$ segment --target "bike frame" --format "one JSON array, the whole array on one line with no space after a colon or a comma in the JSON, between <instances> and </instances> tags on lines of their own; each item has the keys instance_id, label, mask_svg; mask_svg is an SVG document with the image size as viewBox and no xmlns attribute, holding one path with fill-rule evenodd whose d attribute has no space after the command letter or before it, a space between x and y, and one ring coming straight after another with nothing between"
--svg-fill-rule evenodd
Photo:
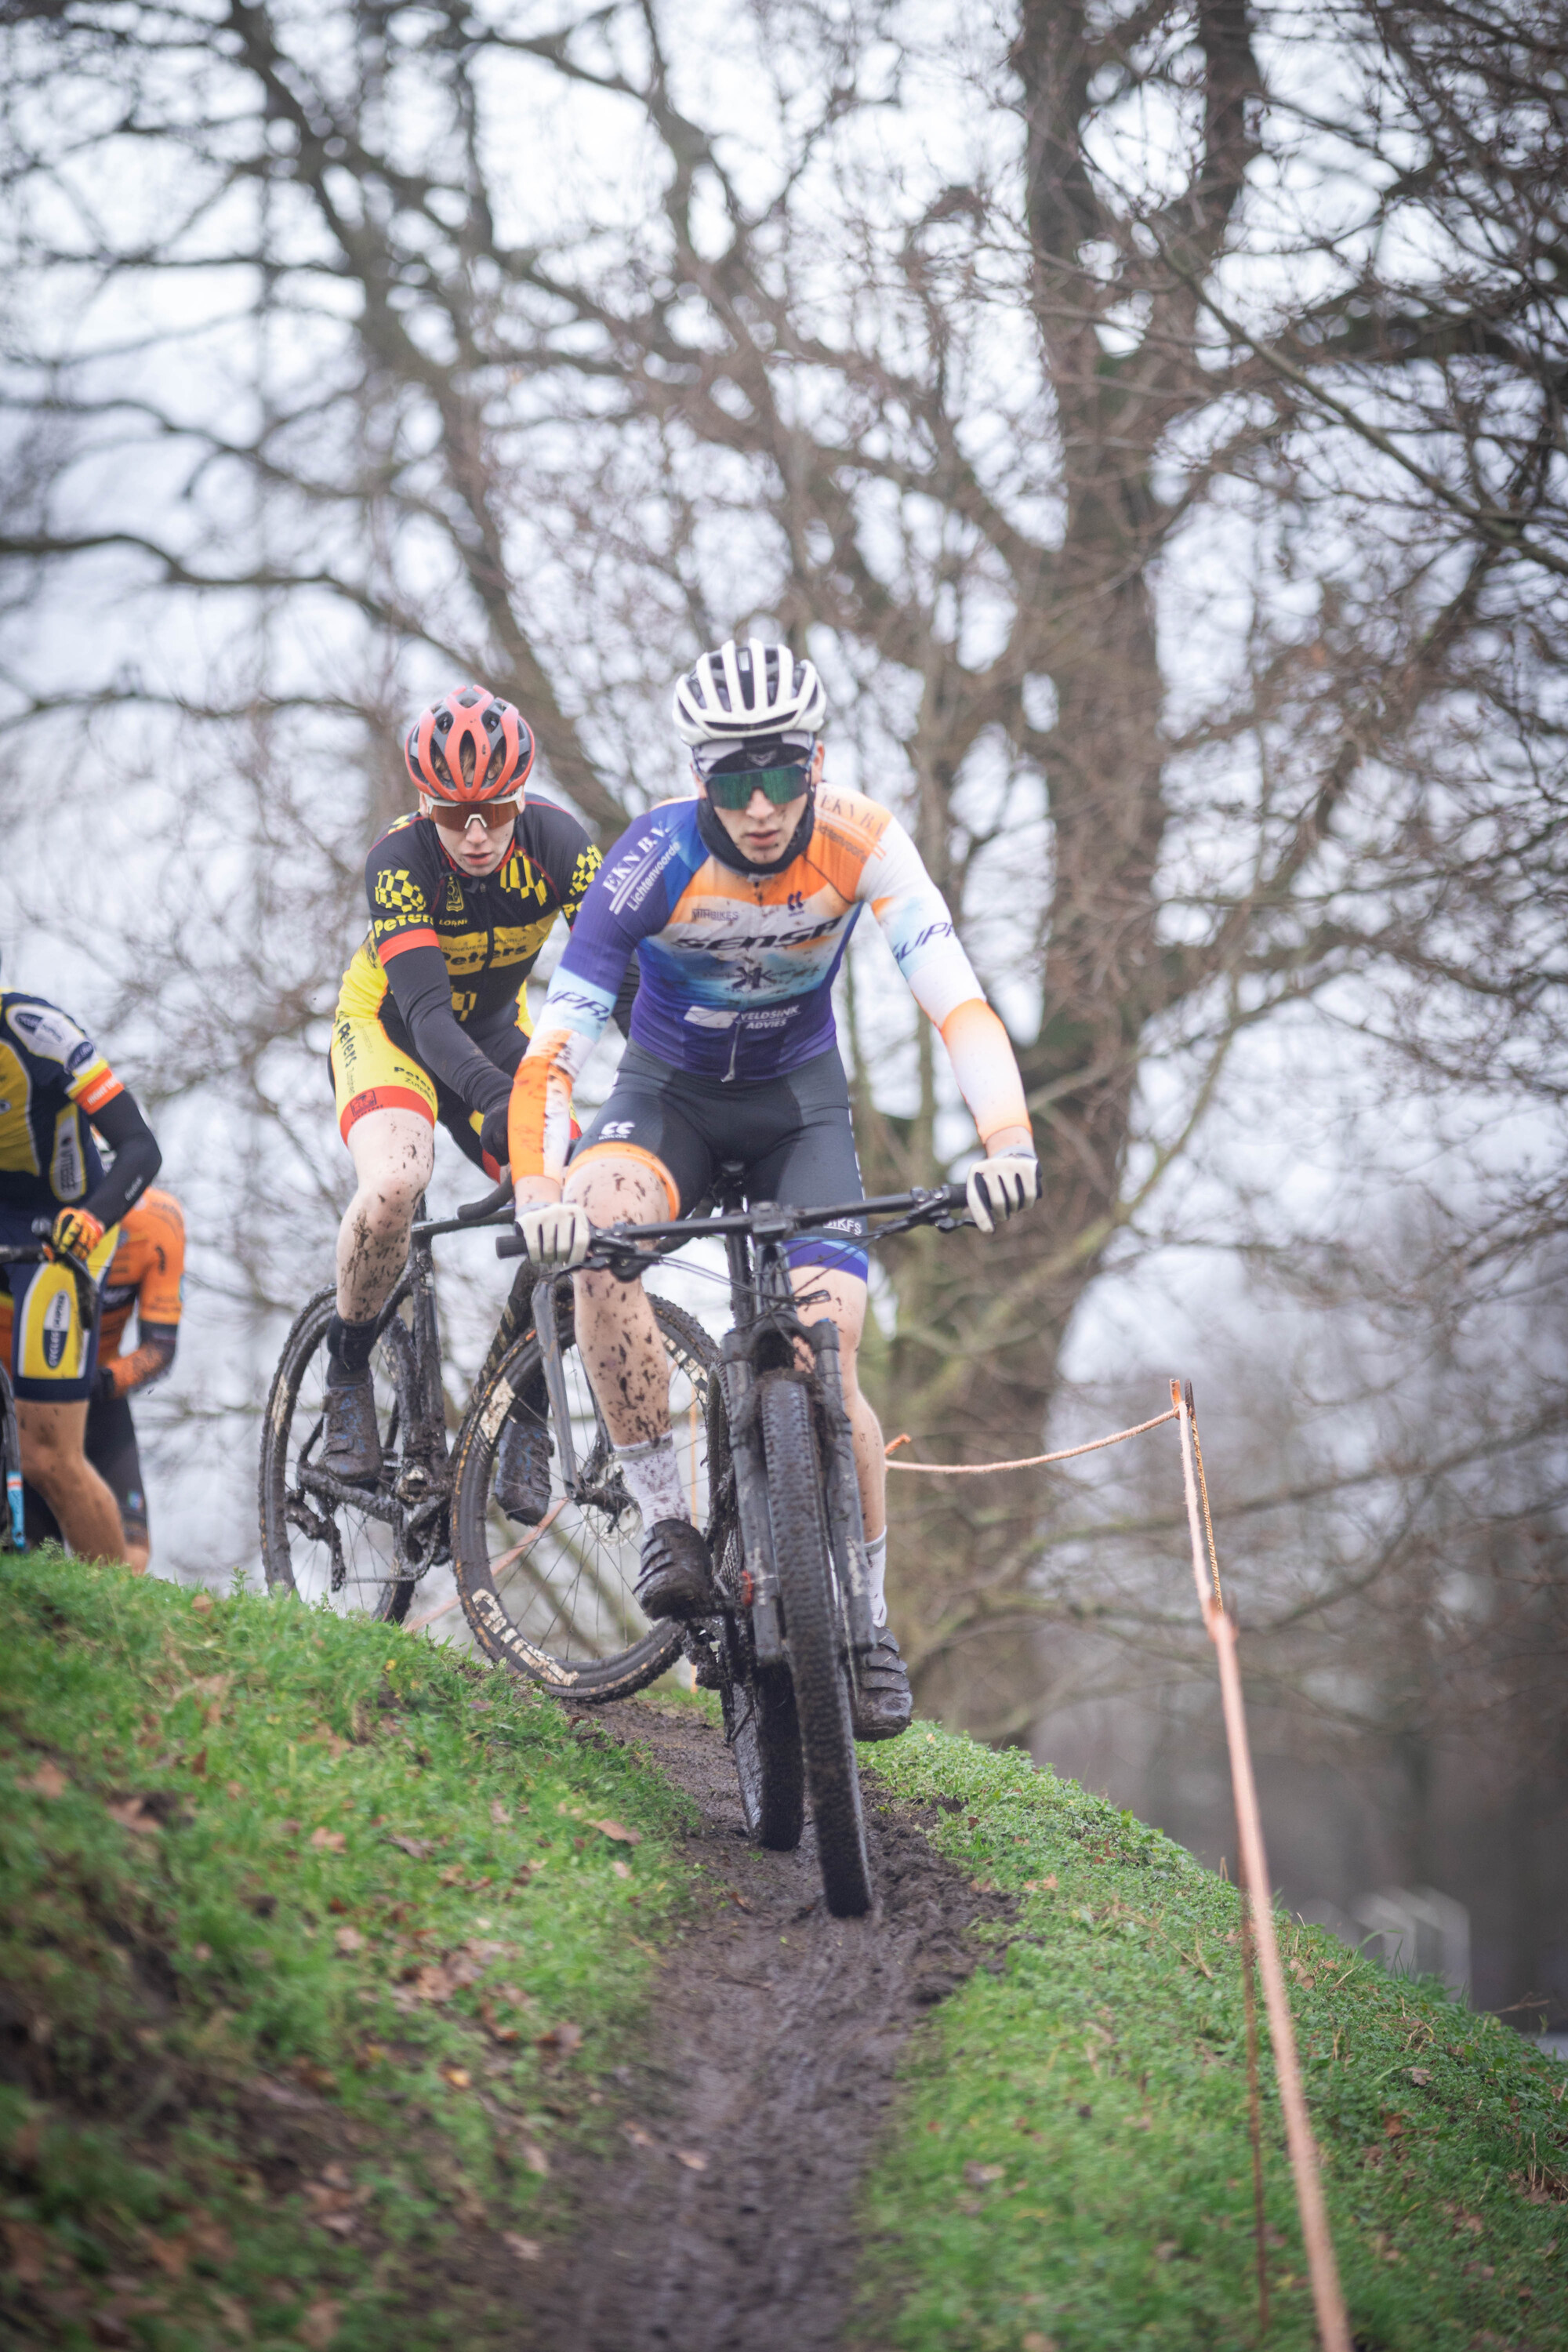
<instances>
[{"instance_id":1,"label":"bike frame","mask_svg":"<svg viewBox=\"0 0 1568 2352\"><path fill-rule=\"evenodd\" d=\"M734 1467L747 1605L758 1664L773 1665L785 1655L761 1432L752 1401L758 1382L770 1373L800 1374L802 1347L813 1359L824 1450L825 1494L831 1553L846 1601L847 1634L852 1656L865 1654L876 1643L852 1431L843 1396L838 1331L829 1317L807 1324L792 1282L786 1244L804 1233L880 1214L891 1218L876 1239L926 1223L949 1231L961 1221L964 1188L953 1185L807 1211L764 1201L737 1208L743 1171L738 1162L721 1168L713 1214L599 1232L584 1264L630 1282L685 1242L710 1237L724 1242L733 1324L721 1343L721 1372ZM535 1323L567 1488L575 1495L577 1479L554 1303L561 1273L542 1275L534 1291ZM523 1255L521 1235L497 1242L498 1256Z\"/></svg>"}]
</instances>

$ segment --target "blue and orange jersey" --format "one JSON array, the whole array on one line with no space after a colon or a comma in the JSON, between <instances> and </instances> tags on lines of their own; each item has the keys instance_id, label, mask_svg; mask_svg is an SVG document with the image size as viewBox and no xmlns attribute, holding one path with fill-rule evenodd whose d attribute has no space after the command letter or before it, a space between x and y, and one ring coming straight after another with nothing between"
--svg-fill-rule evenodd
<instances>
[{"instance_id":1,"label":"blue and orange jersey","mask_svg":"<svg viewBox=\"0 0 1568 2352\"><path fill-rule=\"evenodd\" d=\"M817 791L806 845L781 871L742 870L712 855L703 838L696 798L659 804L619 839L587 892L514 1082L510 1122L512 1171L559 1173L564 1165L572 1086L607 1019L629 954L637 953L640 981L629 1031L634 1043L686 1074L748 1084L787 1073L836 1043L831 989L862 908L868 905L917 1003L939 1028L982 1138L1027 1121L1021 1083L1007 1032L986 1003L947 908L906 832L889 812L862 795L822 785Z\"/></svg>"},{"instance_id":2,"label":"blue and orange jersey","mask_svg":"<svg viewBox=\"0 0 1568 2352\"><path fill-rule=\"evenodd\" d=\"M124 1090L96 1045L71 1018L48 1001L19 992L0 992L0 1207L52 1217L61 1206L83 1202L100 1182L104 1170L89 1126L91 1118Z\"/></svg>"}]
</instances>

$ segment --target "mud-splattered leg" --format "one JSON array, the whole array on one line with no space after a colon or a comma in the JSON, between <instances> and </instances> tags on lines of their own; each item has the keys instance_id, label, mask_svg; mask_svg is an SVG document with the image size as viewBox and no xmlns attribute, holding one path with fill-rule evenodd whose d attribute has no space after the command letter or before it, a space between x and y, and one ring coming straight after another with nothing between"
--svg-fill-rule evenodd
<instances>
[{"instance_id":1,"label":"mud-splattered leg","mask_svg":"<svg viewBox=\"0 0 1568 2352\"><path fill-rule=\"evenodd\" d=\"M345 1324L365 1323L374 1317L391 1291L405 1262L416 1203L430 1180L434 1156L434 1128L423 1116L403 1108L368 1112L350 1129L348 1141L359 1184L341 1227L337 1253L337 1309Z\"/></svg>"},{"instance_id":2,"label":"mud-splattered leg","mask_svg":"<svg viewBox=\"0 0 1568 2352\"><path fill-rule=\"evenodd\" d=\"M577 1343L614 1443L622 1448L650 1444L668 1432L668 1365L651 1307L640 1281L624 1284L606 1272L581 1272L574 1276ZM594 1225L663 1221L669 1214L668 1194L646 1163L605 1156L568 1175L563 1197L582 1203Z\"/></svg>"}]
</instances>

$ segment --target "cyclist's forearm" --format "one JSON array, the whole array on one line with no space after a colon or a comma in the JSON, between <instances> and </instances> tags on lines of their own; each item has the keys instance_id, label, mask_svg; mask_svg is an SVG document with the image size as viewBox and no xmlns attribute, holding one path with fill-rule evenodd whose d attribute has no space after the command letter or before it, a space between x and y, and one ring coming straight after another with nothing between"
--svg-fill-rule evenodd
<instances>
[{"instance_id":1,"label":"cyclist's forearm","mask_svg":"<svg viewBox=\"0 0 1568 2352\"><path fill-rule=\"evenodd\" d=\"M509 1076L467 1036L452 1007L450 977L439 948L420 946L388 958L385 968L393 999L417 1058L434 1077L458 1096L467 1109L485 1115L506 1105L509 1090Z\"/></svg>"},{"instance_id":2,"label":"cyclist's forearm","mask_svg":"<svg viewBox=\"0 0 1568 2352\"><path fill-rule=\"evenodd\" d=\"M1033 1150L1023 1083L1010 1038L998 1015L978 994L953 1007L938 1024L958 1085L988 1153L1010 1149Z\"/></svg>"},{"instance_id":3,"label":"cyclist's forearm","mask_svg":"<svg viewBox=\"0 0 1568 2352\"><path fill-rule=\"evenodd\" d=\"M174 1362L177 1342L177 1326L142 1323L140 1328L139 1346L127 1356L115 1358L107 1367L116 1397L121 1399L167 1371Z\"/></svg>"},{"instance_id":4,"label":"cyclist's forearm","mask_svg":"<svg viewBox=\"0 0 1568 2352\"><path fill-rule=\"evenodd\" d=\"M105 1229L120 1221L157 1174L162 1163L162 1152L132 1093L122 1087L111 1099L91 1113L93 1126L115 1156L114 1164L81 1206Z\"/></svg>"}]
</instances>

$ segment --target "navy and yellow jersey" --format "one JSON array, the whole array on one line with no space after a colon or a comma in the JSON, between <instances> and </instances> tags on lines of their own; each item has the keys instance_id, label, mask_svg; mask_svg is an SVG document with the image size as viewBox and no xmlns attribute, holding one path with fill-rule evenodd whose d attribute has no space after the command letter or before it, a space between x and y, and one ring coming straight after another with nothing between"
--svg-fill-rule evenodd
<instances>
[{"instance_id":1,"label":"navy and yellow jersey","mask_svg":"<svg viewBox=\"0 0 1568 2352\"><path fill-rule=\"evenodd\" d=\"M371 931L343 976L334 1024L332 1061L340 1123L345 1137L357 1118L376 1108L421 1108L434 1119L437 1088L457 1108L458 1124L479 1123L508 1101L511 1075L531 1033L525 985L558 915L571 924L601 863L600 854L576 819L550 803L529 799L518 817L511 851L496 873L479 877L466 873L447 856L434 821L412 815L396 821L375 842L364 865Z\"/></svg>"},{"instance_id":2,"label":"navy and yellow jersey","mask_svg":"<svg viewBox=\"0 0 1568 2352\"><path fill-rule=\"evenodd\" d=\"M374 972L350 971L387 996L392 963L419 948L438 949L447 968L452 1012L461 1024L485 1026L505 1007L527 1033L525 984L559 913L571 922L602 860L583 827L563 809L531 798L519 814L512 852L495 874L479 878L465 873L446 855L435 821L412 815L398 820L374 843L364 866L371 931L354 963L374 966ZM413 1042L400 1034L396 993L380 1011L397 1044Z\"/></svg>"},{"instance_id":3,"label":"navy and yellow jersey","mask_svg":"<svg viewBox=\"0 0 1568 2352\"><path fill-rule=\"evenodd\" d=\"M125 1091L95 1045L75 1022L48 1001L19 992L0 992L0 1207L52 1217L61 1206L83 1204L103 1181L103 1168L89 1122Z\"/></svg>"}]
</instances>

